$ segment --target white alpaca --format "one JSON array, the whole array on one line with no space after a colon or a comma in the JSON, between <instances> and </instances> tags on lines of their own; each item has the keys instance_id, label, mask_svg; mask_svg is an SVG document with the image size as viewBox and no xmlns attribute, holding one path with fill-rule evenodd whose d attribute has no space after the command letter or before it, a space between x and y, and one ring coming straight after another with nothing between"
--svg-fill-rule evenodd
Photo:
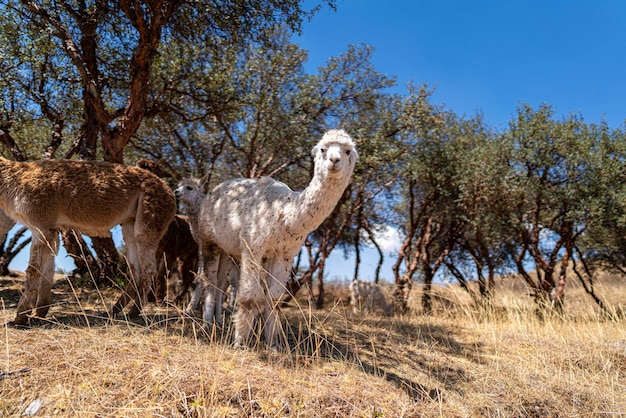
<instances>
[{"instance_id":1,"label":"white alpaca","mask_svg":"<svg viewBox=\"0 0 626 418\"><path fill-rule=\"evenodd\" d=\"M112 309L112 315L120 312L129 302L133 301L129 315L138 315L156 271L156 250L160 240L175 214L176 204L172 191L161 179L145 170L111 163L89 161L47 160L32 162L13 162L0 157L0 207L8 216L30 228L32 236L29 265L26 271L25 289L18 303L16 317L13 323L17 325L26 325L31 310L35 308L37 316L44 317L49 310L54 268L54 257L58 249L59 241L58 233L60 229L70 228L94 237L109 236L111 227L121 223L127 258L131 268L131 280Z\"/></svg>"},{"instance_id":2,"label":"white alpaca","mask_svg":"<svg viewBox=\"0 0 626 418\"><path fill-rule=\"evenodd\" d=\"M239 278L239 269L234 259L224 254L220 258L220 264L218 278L214 283L216 291L217 298L212 309L205 309L204 321L208 324L212 324L214 317L217 324L222 324L223 303L226 287L230 284L230 289L228 305L226 309L232 312L234 308ZM203 181L191 178L187 178L182 180L178 188L174 192L177 199L185 206L185 210L188 218L192 234L196 242L201 242L198 230L198 219L200 210L200 206L206 195L203 189ZM206 287L207 282L200 279L194 281L196 286L191 299L185 311L186 314L191 315L198 306L203 296L207 294L208 290ZM202 276L203 263L199 263L198 268L199 269L198 276ZM201 245L198 253L202 254Z\"/></svg>"},{"instance_id":3,"label":"white alpaca","mask_svg":"<svg viewBox=\"0 0 626 418\"><path fill-rule=\"evenodd\" d=\"M394 309L393 304L388 303L381 289L377 284L363 280L357 280L350 283L349 287L350 293L350 304L352 305L354 313L365 312L374 312L377 307L383 310L385 314L389 315L393 314Z\"/></svg>"},{"instance_id":4,"label":"white alpaca","mask_svg":"<svg viewBox=\"0 0 626 418\"><path fill-rule=\"evenodd\" d=\"M308 234L319 226L333 210L349 183L357 158L355 144L349 135L342 130L329 130L312 150L314 161L314 175L309 185L300 192L293 191L287 185L267 177L256 179L234 179L226 181L216 187L207 195L202 204L199 223L200 243L204 260L203 278L212 283L217 276L221 249L241 262L239 289L237 297L238 308L235 314L235 346L242 347L247 345L255 318L261 313L264 320L264 336L269 347L278 348L277 335L281 328L276 305L284 291L294 260ZM210 285L205 304L205 310L215 303L214 285Z\"/></svg>"}]
</instances>

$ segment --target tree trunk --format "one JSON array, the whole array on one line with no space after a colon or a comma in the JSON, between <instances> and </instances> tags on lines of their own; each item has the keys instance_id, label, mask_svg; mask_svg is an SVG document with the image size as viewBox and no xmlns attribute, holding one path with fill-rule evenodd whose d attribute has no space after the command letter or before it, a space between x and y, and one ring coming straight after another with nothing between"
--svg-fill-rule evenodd
<instances>
[{"instance_id":1,"label":"tree trunk","mask_svg":"<svg viewBox=\"0 0 626 418\"><path fill-rule=\"evenodd\" d=\"M324 289L324 278L323 280L325 261L325 256L320 261L320 265L318 271L318 293L315 305L316 309L322 309L324 306L324 300L325 296Z\"/></svg>"},{"instance_id":2,"label":"tree trunk","mask_svg":"<svg viewBox=\"0 0 626 418\"><path fill-rule=\"evenodd\" d=\"M92 237L92 243L94 250L97 254L99 267L98 284L107 286L111 284L114 279L120 274L119 270L120 258L112 237Z\"/></svg>"},{"instance_id":3,"label":"tree trunk","mask_svg":"<svg viewBox=\"0 0 626 418\"><path fill-rule=\"evenodd\" d=\"M63 244L67 252L68 256L72 258L76 267L72 274L81 276L90 275L94 281L98 282L100 273L98 264L91 252L88 246L80 234L72 230L64 230L62 233Z\"/></svg>"},{"instance_id":4,"label":"tree trunk","mask_svg":"<svg viewBox=\"0 0 626 418\"><path fill-rule=\"evenodd\" d=\"M552 303L555 309L559 313L563 313L564 303L564 288L566 283L567 269L571 252L571 248L567 247L562 260L557 284L552 294Z\"/></svg>"},{"instance_id":5,"label":"tree trunk","mask_svg":"<svg viewBox=\"0 0 626 418\"><path fill-rule=\"evenodd\" d=\"M8 267L11 262L15 257L20 252L31 242L31 238L26 239L20 243L18 243L20 239L28 229L28 228L24 226L17 230L5 248L4 244L6 241L7 236L5 236L5 239L2 244L2 253L0 256L0 275L4 276L11 275Z\"/></svg>"},{"instance_id":6,"label":"tree trunk","mask_svg":"<svg viewBox=\"0 0 626 418\"><path fill-rule=\"evenodd\" d=\"M396 280L395 286L393 294L393 300L394 308L395 312L402 314L406 314L408 310L408 300L412 286L412 280L411 276L407 273L400 278Z\"/></svg>"},{"instance_id":7,"label":"tree trunk","mask_svg":"<svg viewBox=\"0 0 626 418\"><path fill-rule=\"evenodd\" d=\"M614 319L614 314L609 310L607 306L599 296L595 293L594 286L593 274L582 255L580 251L576 247L576 249L580 256L581 263L586 274L588 278L588 284L585 280L581 273L578 271L576 263L576 258L572 257L573 266L573 270L575 274L578 278L586 292L594 301L601 310L604 316L608 318Z\"/></svg>"},{"instance_id":8,"label":"tree trunk","mask_svg":"<svg viewBox=\"0 0 626 418\"><path fill-rule=\"evenodd\" d=\"M432 304L431 295L433 275L431 267L427 264L424 268L424 276L423 280L424 282L422 300L422 305L423 313L429 316L432 312Z\"/></svg>"},{"instance_id":9,"label":"tree trunk","mask_svg":"<svg viewBox=\"0 0 626 418\"><path fill-rule=\"evenodd\" d=\"M11 122L1 125L0 125L0 142L4 144L9 150L17 162L18 161L26 161L26 158L19 148L17 144L10 133Z\"/></svg>"}]
</instances>

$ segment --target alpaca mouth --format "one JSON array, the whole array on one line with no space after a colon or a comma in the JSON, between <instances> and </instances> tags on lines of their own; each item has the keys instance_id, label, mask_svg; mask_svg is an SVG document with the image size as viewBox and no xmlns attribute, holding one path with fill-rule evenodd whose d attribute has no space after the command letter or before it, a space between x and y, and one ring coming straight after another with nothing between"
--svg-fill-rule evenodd
<instances>
[{"instance_id":1,"label":"alpaca mouth","mask_svg":"<svg viewBox=\"0 0 626 418\"><path fill-rule=\"evenodd\" d=\"M329 174L336 175L341 173L341 167L330 167L328 170Z\"/></svg>"}]
</instances>

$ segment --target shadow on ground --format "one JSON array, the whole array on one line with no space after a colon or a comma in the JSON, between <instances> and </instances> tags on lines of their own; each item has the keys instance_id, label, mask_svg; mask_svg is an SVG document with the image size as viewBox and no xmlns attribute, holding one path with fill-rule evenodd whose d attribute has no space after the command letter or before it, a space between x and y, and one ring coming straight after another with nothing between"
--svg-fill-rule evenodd
<instances>
[{"instance_id":1,"label":"shadow on ground","mask_svg":"<svg viewBox=\"0 0 626 418\"><path fill-rule=\"evenodd\" d=\"M479 345L465 343L456 338L460 331L451 326L436 325L424 320L418 321L395 317L358 317L342 307L337 307L329 311L311 312L292 306L283 309L283 320L286 319L285 334L293 361L298 364L306 364L315 361L339 360L355 364L368 374L381 377L394 384L414 400L432 399L442 401L444 390L459 390L457 386L470 380L462 367L455 367L449 358L482 363ZM119 294L116 290L77 289L68 279L55 281L52 299L53 305L47 318L32 318L29 327L56 328L121 326L153 329L219 344L232 344L233 332L229 314L225 319L225 327L213 327L208 333L199 319L183 316L181 307L169 305L158 306L153 303L146 309L146 314L137 318L111 318L106 313ZM0 304L7 312L15 309L20 296L23 278L1 277L0 282ZM266 350L259 349L259 357L268 357ZM259 347L262 347L262 337L258 337ZM430 387L419 382L430 381Z\"/></svg>"}]
</instances>

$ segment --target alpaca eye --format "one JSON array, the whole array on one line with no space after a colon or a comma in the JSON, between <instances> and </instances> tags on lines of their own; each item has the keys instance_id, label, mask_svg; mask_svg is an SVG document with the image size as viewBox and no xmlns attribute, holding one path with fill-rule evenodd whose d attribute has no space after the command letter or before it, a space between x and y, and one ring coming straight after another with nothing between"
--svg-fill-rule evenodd
<instances>
[{"instance_id":1,"label":"alpaca eye","mask_svg":"<svg viewBox=\"0 0 626 418\"><path fill-rule=\"evenodd\" d=\"M346 155L350 155L351 151L352 150L346 150Z\"/></svg>"},{"instance_id":2,"label":"alpaca eye","mask_svg":"<svg viewBox=\"0 0 626 418\"><path fill-rule=\"evenodd\" d=\"M320 149L321 153L326 153L326 149L324 148L322 148Z\"/></svg>"}]
</instances>

